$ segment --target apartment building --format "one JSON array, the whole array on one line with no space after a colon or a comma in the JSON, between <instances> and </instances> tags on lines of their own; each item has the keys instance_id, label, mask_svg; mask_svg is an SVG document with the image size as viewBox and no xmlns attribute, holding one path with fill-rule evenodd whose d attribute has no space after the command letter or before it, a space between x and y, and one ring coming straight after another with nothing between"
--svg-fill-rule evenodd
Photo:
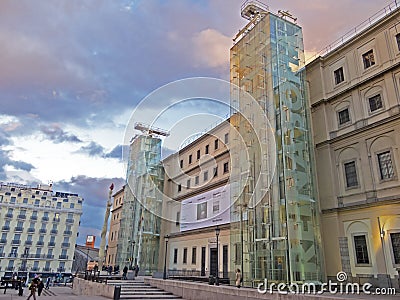
<instances>
[{"instance_id":1,"label":"apartment building","mask_svg":"<svg viewBox=\"0 0 400 300\"><path fill-rule=\"evenodd\" d=\"M338 271L344 271L353 282L369 282L376 286L399 288L398 274L400 267L400 187L399 177L400 165L400 24L400 11L395 2L369 19L368 27L353 29L356 34L340 45L335 45L335 49L309 63L306 68L311 103L313 132L316 154L318 186L322 215L322 233L328 279L335 279Z\"/></svg>"},{"instance_id":2,"label":"apartment building","mask_svg":"<svg viewBox=\"0 0 400 300\"><path fill-rule=\"evenodd\" d=\"M116 266L116 261L118 241L119 234L121 222L122 212L122 208L124 201L124 195L125 185L113 195L113 204L111 212L111 216L107 247L107 255L105 263L108 267L110 265L114 267Z\"/></svg>"},{"instance_id":3,"label":"apartment building","mask_svg":"<svg viewBox=\"0 0 400 300\"><path fill-rule=\"evenodd\" d=\"M230 232L229 228L230 216L230 194L229 182L231 163L229 153L230 138L229 134L230 124L228 119L162 161L165 173L164 186L164 195L162 211L163 215L161 227L161 233L159 257L159 270L163 270L165 257L169 276L176 274L188 274L199 276L217 275L217 270L220 278L228 278L229 266L229 256ZM218 248L216 232L217 226L218 236ZM168 241L167 252L164 251Z\"/></svg>"},{"instance_id":4,"label":"apartment building","mask_svg":"<svg viewBox=\"0 0 400 300\"><path fill-rule=\"evenodd\" d=\"M83 199L76 194L53 192L52 185L40 185L33 187L16 184L8 184L0 183L0 226L1 230L0 249L0 272L3 276L16 272L71 272L74 255L74 250L79 228Z\"/></svg>"}]
</instances>

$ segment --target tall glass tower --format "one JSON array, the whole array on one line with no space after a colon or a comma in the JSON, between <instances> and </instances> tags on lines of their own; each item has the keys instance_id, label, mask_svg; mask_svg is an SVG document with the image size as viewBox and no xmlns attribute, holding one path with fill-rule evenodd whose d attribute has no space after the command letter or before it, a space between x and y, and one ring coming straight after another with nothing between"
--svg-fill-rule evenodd
<instances>
[{"instance_id":1,"label":"tall glass tower","mask_svg":"<svg viewBox=\"0 0 400 300\"><path fill-rule=\"evenodd\" d=\"M241 269L244 277L244 285L255 286L266 278L271 282L303 283L310 281L322 281L323 275L319 221L319 207L314 186L314 166L305 81L303 39L301 27L295 24L287 12L282 12L280 16L270 13L267 6L257 1L246 1L242 7L242 16L250 21L236 36L235 43L230 52L231 70L231 82L242 89L231 93L233 110L232 135L238 137L233 139L231 151L232 162L231 191L231 270ZM268 127L257 115L256 110L261 110L269 121ZM254 102L247 100L246 93L255 98Z\"/></svg>"}]
</instances>

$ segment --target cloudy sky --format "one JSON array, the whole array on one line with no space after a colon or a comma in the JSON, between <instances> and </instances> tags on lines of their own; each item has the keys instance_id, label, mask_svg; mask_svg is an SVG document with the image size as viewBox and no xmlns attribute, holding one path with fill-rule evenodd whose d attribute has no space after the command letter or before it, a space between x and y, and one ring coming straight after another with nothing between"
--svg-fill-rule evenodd
<instances>
[{"instance_id":1,"label":"cloudy sky","mask_svg":"<svg viewBox=\"0 0 400 300\"><path fill-rule=\"evenodd\" d=\"M241 0L64 0L54 1L48 0L28 1L0 0L0 181L30 184L53 182L55 190L79 193L85 201L78 243L83 243L87 234L100 235L108 186L113 181L117 189L123 185L124 171L121 156L121 147L124 137L125 128L136 105L149 93L161 86L178 79L201 76L229 79L229 49L232 45L232 38L246 22L240 15ZM393 1L383 0L338 0L333 2L326 0L268 0L270 11L288 10L296 17L303 28L305 48L308 54L317 52Z\"/></svg>"}]
</instances>

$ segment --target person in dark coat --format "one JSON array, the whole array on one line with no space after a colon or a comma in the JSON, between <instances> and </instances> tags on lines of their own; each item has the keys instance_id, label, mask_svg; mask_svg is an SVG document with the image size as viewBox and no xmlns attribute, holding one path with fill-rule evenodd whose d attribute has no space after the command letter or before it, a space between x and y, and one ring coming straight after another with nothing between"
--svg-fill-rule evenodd
<instances>
[{"instance_id":1,"label":"person in dark coat","mask_svg":"<svg viewBox=\"0 0 400 300\"><path fill-rule=\"evenodd\" d=\"M137 277L139 272L139 267L140 266L136 265L135 270L135 277Z\"/></svg>"},{"instance_id":2,"label":"person in dark coat","mask_svg":"<svg viewBox=\"0 0 400 300\"><path fill-rule=\"evenodd\" d=\"M125 279L126 281L127 277L128 268L126 265L123 270L123 279Z\"/></svg>"},{"instance_id":3,"label":"person in dark coat","mask_svg":"<svg viewBox=\"0 0 400 300\"><path fill-rule=\"evenodd\" d=\"M44 286L44 285L43 281L39 278L38 289L38 296L40 296L43 290Z\"/></svg>"}]
</instances>

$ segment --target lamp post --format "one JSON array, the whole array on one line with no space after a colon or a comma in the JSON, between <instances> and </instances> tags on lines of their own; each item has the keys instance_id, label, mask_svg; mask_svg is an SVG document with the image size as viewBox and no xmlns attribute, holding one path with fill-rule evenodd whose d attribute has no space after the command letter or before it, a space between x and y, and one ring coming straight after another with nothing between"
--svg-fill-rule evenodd
<instances>
[{"instance_id":1,"label":"lamp post","mask_svg":"<svg viewBox=\"0 0 400 300\"><path fill-rule=\"evenodd\" d=\"M163 279L164 281L167 277L167 273L166 269L167 265L167 255L168 243L169 235L166 235L165 238L165 247L164 264L164 268Z\"/></svg>"},{"instance_id":2,"label":"lamp post","mask_svg":"<svg viewBox=\"0 0 400 300\"><path fill-rule=\"evenodd\" d=\"M220 228L217 226L215 229L216 238L217 248L217 257L216 261L217 267L216 276L215 285L219 286L219 240Z\"/></svg>"}]
</instances>

